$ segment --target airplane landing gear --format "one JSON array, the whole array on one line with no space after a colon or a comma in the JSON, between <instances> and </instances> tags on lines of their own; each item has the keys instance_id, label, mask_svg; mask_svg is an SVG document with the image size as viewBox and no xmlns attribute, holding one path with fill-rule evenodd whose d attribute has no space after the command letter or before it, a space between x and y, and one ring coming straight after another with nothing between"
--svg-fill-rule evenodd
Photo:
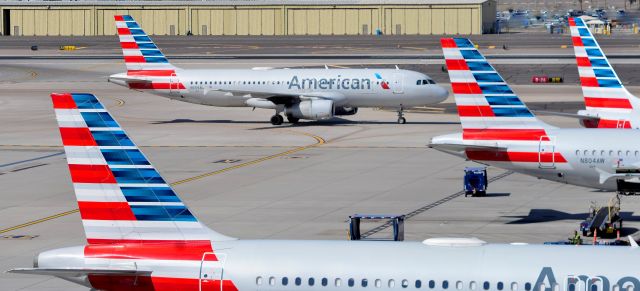
<instances>
[{"instance_id":1,"label":"airplane landing gear","mask_svg":"<svg viewBox=\"0 0 640 291\"><path fill-rule=\"evenodd\" d=\"M299 118L292 116L294 115L287 114L286 117L287 115L287 119L290 123L294 124L297 124L299 122Z\"/></svg>"},{"instance_id":2,"label":"airplane landing gear","mask_svg":"<svg viewBox=\"0 0 640 291\"><path fill-rule=\"evenodd\" d=\"M275 114L277 115L272 116L270 120L271 124L274 125L281 125L283 123L284 119L280 114Z\"/></svg>"},{"instance_id":3,"label":"airplane landing gear","mask_svg":"<svg viewBox=\"0 0 640 291\"><path fill-rule=\"evenodd\" d=\"M398 124L405 124L406 122L406 120L403 115L403 106L401 105L398 111L398 121L397 119Z\"/></svg>"}]
</instances>

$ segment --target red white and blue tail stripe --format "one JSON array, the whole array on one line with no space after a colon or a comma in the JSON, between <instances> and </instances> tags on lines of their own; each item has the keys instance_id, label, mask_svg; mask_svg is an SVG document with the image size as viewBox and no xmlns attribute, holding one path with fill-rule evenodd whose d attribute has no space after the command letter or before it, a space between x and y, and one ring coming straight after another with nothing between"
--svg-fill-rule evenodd
<instances>
[{"instance_id":1,"label":"red white and blue tail stripe","mask_svg":"<svg viewBox=\"0 0 640 291\"><path fill-rule=\"evenodd\" d=\"M147 34L143 31L139 24L129 15L115 15L115 22L129 76L175 76L176 67L170 64L168 60Z\"/></svg>"},{"instance_id":2,"label":"red white and blue tail stripe","mask_svg":"<svg viewBox=\"0 0 640 291\"><path fill-rule=\"evenodd\" d=\"M504 80L487 61L470 40L462 38L443 38L441 42L455 100L463 129L463 139L492 140L539 140L546 135L545 129L551 127L538 119L533 114L512 90Z\"/></svg>"},{"instance_id":3,"label":"red white and blue tail stripe","mask_svg":"<svg viewBox=\"0 0 640 291\"><path fill-rule=\"evenodd\" d=\"M119 125L94 95L73 93L53 94L51 96L57 118L71 176L88 242L94 244L164 242L201 241L210 248L210 240L229 239L214 232L199 222Z\"/></svg>"},{"instance_id":4,"label":"red white and blue tail stripe","mask_svg":"<svg viewBox=\"0 0 640 291\"><path fill-rule=\"evenodd\" d=\"M589 29L581 18L569 18L569 21L573 45L577 62L578 70L588 115L600 117L597 127L623 127L630 128L629 116L639 104L639 100L625 89L615 71L610 64L593 35ZM619 122L622 121L627 120L627 122Z\"/></svg>"}]
</instances>

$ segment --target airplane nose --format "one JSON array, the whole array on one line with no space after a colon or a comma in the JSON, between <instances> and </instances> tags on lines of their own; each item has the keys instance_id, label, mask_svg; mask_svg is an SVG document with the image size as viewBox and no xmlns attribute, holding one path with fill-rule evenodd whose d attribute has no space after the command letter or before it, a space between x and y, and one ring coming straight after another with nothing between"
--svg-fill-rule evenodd
<instances>
[{"instance_id":1,"label":"airplane nose","mask_svg":"<svg viewBox=\"0 0 640 291\"><path fill-rule=\"evenodd\" d=\"M435 86L438 88L434 88L436 99L437 97L437 103L443 102L444 101L448 98L449 92L448 90L441 86Z\"/></svg>"}]
</instances>

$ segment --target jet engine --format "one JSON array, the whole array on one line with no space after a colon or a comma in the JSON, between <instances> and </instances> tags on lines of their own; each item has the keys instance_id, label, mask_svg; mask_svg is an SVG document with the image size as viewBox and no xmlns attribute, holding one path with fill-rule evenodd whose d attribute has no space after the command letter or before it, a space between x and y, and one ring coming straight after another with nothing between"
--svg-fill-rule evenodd
<instances>
[{"instance_id":1,"label":"jet engine","mask_svg":"<svg viewBox=\"0 0 640 291\"><path fill-rule=\"evenodd\" d=\"M333 117L334 113L333 101L329 100L314 99L310 100L305 100L287 107L285 109L285 113L288 117L292 117L297 119L318 120L327 119Z\"/></svg>"},{"instance_id":2,"label":"jet engine","mask_svg":"<svg viewBox=\"0 0 640 291\"><path fill-rule=\"evenodd\" d=\"M349 107L339 106L334 108L334 115L339 116L354 115L358 112L358 108L356 107Z\"/></svg>"}]
</instances>

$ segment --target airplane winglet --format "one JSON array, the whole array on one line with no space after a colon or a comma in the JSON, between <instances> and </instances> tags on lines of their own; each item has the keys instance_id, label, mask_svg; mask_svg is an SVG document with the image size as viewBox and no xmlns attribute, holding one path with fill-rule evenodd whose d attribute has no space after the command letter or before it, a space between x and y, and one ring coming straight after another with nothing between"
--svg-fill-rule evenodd
<instances>
[{"instance_id":1,"label":"airplane winglet","mask_svg":"<svg viewBox=\"0 0 640 291\"><path fill-rule=\"evenodd\" d=\"M628 237L628 238L631 248L633 248L634 249L639 247L638 243L635 240L630 234Z\"/></svg>"}]
</instances>

